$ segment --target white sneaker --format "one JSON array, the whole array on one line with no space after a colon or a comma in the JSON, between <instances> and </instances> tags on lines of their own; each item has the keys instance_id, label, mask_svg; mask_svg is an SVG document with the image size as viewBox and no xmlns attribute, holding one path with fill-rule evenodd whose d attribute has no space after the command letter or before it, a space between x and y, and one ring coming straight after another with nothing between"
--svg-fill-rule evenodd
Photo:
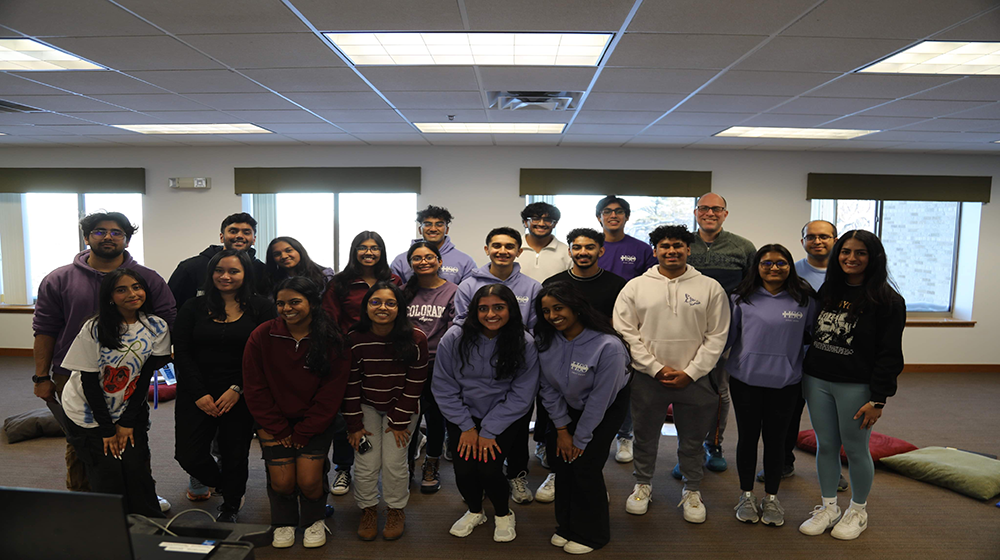
<instances>
[{"instance_id":1,"label":"white sneaker","mask_svg":"<svg viewBox=\"0 0 1000 560\"><path fill-rule=\"evenodd\" d=\"M549 473L545 480L539 487L535 493L535 500L541 503L548 503L554 501L555 495L556 473Z\"/></svg>"},{"instance_id":2,"label":"white sneaker","mask_svg":"<svg viewBox=\"0 0 1000 560\"><path fill-rule=\"evenodd\" d=\"M626 507L626 511L631 514L638 515L644 515L647 511L649 502L651 501L651 484L635 484L633 491L627 499Z\"/></svg>"},{"instance_id":3,"label":"white sneaker","mask_svg":"<svg viewBox=\"0 0 1000 560\"><path fill-rule=\"evenodd\" d=\"M527 485L526 473L523 471L514 478L509 480L509 484L511 488L511 499L516 503L520 504L525 503L529 503L533 501L533 495Z\"/></svg>"},{"instance_id":4,"label":"white sneaker","mask_svg":"<svg viewBox=\"0 0 1000 560\"><path fill-rule=\"evenodd\" d=\"M707 512L702 501L701 496L699 491L694 491L682 490L682 499L678 506L683 506L683 516L685 520L691 523L702 523L706 520Z\"/></svg>"},{"instance_id":5,"label":"white sneaker","mask_svg":"<svg viewBox=\"0 0 1000 560\"><path fill-rule=\"evenodd\" d=\"M330 531L323 520L318 520L305 529L303 539L303 547L308 548L313 548L320 547L326 544L326 533Z\"/></svg>"},{"instance_id":6,"label":"white sneaker","mask_svg":"<svg viewBox=\"0 0 1000 560\"><path fill-rule=\"evenodd\" d=\"M158 504L162 513L167 513L171 509L171 505L169 501L161 496L157 495Z\"/></svg>"},{"instance_id":7,"label":"white sneaker","mask_svg":"<svg viewBox=\"0 0 1000 560\"><path fill-rule=\"evenodd\" d=\"M840 540L855 540L867 527L868 515L866 511L849 507L842 517L840 521L836 524L831 532L832 536Z\"/></svg>"},{"instance_id":8,"label":"white sneaker","mask_svg":"<svg viewBox=\"0 0 1000 560\"><path fill-rule=\"evenodd\" d=\"M495 521L494 542L509 542L514 540L516 536L515 527L515 516L513 510L506 516L495 516Z\"/></svg>"},{"instance_id":9,"label":"white sneaker","mask_svg":"<svg viewBox=\"0 0 1000 560\"><path fill-rule=\"evenodd\" d=\"M811 517L802 523L799 528L800 532L806 535L813 536L820 535L835 525L841 517L841 509L837 506L830 507L818 504L810 514Z\"/></svg>"},{"instance_id":10,"label":"white sneaker","mask_svg":"<svg viewBox=\"0 0 1000 560\"><path fill-rule=\"evenodd\" d=\"M335 472L336 476L330 490L331 494L338 496L347 494L350 489L352 478L349 469L337 470Z\"/></svg>"},{"instance_id":11,"label":"white sneaker","mask_svg":"<svg viewBox=\"0 0 1000 560\"><path fill-rule=\"evenodd\" d=\"M559 535L554 533L550 539L550 544L560 548L565 546L569 541Z\"/></svg>"},{"instance_id":12,"label":"white sneaker","mask_svg":"<svg viewBox=\"0 0 1000 560\"><path fill-rule=\"evenodd\" d=\"M573 541L569 541L563 548L564 551L571 554L586 554L594 551L594 549L590 547Z\"/></svg>"},{"instance_id":13,"label":"white sneaker","mask_svg":"<svg viewBox=\"0 0 1000 560\"><path fill-rule=\"evenodd\" d=\"M620 463L628 463L633 461L633 440L619 436L616 440L616 446L617 448L615 456L615 460Z\"/></svg>"},{"instance_id":14,"label":"white sneaker","mask_svg":"<svg viewBox=\"0 0 1000 560\"><path fill-rule=\"evenodd\" d=\"M291 526L281 526L274 529L273 533L272 548L288 548L294 545L295 539L295 527Z\"/></svg>"},{"instance_id":15,"label":"white sneaker","mask_svg":"<svg viewBox=\"0 0 1000 560\"><path fill-rule=\"evenodd\" d=\"M467 511L462 517L453 524L449 532L456 537L466 537L478 526L483 524L487 521L487 517L484 512L474 513Z\"/></svg>"}]
</instances>

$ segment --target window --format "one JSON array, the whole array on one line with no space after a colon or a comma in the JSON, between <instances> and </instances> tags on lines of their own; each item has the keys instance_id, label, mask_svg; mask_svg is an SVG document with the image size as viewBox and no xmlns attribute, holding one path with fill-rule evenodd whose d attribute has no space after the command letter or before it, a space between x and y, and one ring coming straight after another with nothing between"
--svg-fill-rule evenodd
<instances>
[{"instance_id":1,"label":"window","mask_svg":"<svg viewBox=\"0 0 1000 560\"><path fill-rule=\"evenodd\" d=\"M697 197L671 197L621 196L630 204L630 217L625 227L625 233L648 243L648 234L658 226L668 224L685 225L693 232L695 228L694 209ZM555 206L560 210L561 216L554 233L557 239L565 243L567 234L573 229L583 227L601 230L601 226L595 215L596 204L605 196L601 195L554 195L548 196L526 195L526 204L537 202L546 202Z\"/></svg>"},{"instance_id":2,"label":"window","mask_svg":"<svg viewBox=\"0 0 1000 560\"><path fill-rule=\"evenodd\" d=\"M960 225L962 221L963 205L975 203L928 201L823 200L815 198L812 202L812 219L824 219L837 224L838 233L860 228L872 232L880 237L886 250L889 272L907 303L907 310L911 312L931 312L944 313L953 311L959 257Z\"/></svg>"},{"instance_id":3,"label":"window","mask_svg":"<svg viewBox=\"0 0 1000 560\"><path fill-rule=\"evenodd\" d=\"M390 261L398 254L408 249L415 235L416 193L279 193L275 194L243 194L244 210L254 215L258 222L258 248L263 252L274 237L290 236L301 242L314 262L322 266L342 271L351 255L350 244L356 234L366 230L376 231L383 237L387 250L386 260Z\"/></svg>"}]
</instances>

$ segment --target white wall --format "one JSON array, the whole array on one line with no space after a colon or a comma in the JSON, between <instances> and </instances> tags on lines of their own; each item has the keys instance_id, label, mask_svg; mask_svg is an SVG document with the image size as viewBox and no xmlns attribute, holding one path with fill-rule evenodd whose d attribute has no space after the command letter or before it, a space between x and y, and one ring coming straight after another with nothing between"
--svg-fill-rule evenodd
<instances>
[{"instance_id":1,"label":"white wall","mask_svg":"<svg viewBox=\"0 0 1000 560\"><path fill-rule=\"evenodd\" d=\"M713 172L713 190L727 198L730 214L725 228L749 238L757 245L779 241L803 256L798 240L799 228L809 219L810 205L804 198L807 172L944 175L985 175L1000 177L1000 157L875 153L577 148L318 147L202 148L38 149L0 149L0 167L146 167L147 194L144 206L146 264L168 277L177 262L216 242L221 218L242 208L240 198L233 193L233 168L261 166L421 166L423 190L417 205L445 205L456 216L451 233L455 245L483 263L483 239L490 228L502 225L519 226L519 213L524 204L517 191L520 167L699 170ZM1000 257L992 249L1000 239L1000 210L995 203L983 207L972 319L979 321L974 329L909 328L903 336L907 363L1000 363L1000 350L989 333L1000 331L1000 295L992 288L1000 270ZM30 315L0 314L0 347L31 347ZM212 177L212 188L206 192L170 190L167 186L168 177ZM379 218L377 209L357 210L369 213L374 224ZM389 247L390 255L402 251L403 247Z\"/></svg>"}]
</instances>

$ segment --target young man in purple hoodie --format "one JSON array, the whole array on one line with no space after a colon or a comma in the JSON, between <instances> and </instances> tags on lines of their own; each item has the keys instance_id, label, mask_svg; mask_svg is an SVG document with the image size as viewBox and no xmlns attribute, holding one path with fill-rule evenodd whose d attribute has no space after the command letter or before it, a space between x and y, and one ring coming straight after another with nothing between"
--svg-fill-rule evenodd
<instances>
[{"instance_id":1,"label":"young man in purple hoodie","mask_svg":"<svg viewBox=\"0 0 1000 560\"><path fill-rule=\"evenodd\" d=\"M85 321L97 311L99 287L105 274L119 268L128 268L140 273L150 287L147 298L153 302L154 314L162 318L172 327L176 314L175 301L165 281L156 272L137 263L125 249L137 228L123 214L116 212L99 212L84 217L80 222L81 232L86 243L90 248L78 254L72 263L56 269L43 278L38 290L33 319L35 373L32 377L35 396L49 402L59 398L71 372L61 367L62 361ZM67 488L76 491L90 490L82 465L71 445L66 446ZM161 499L161 509L166 501Z\"/></svg>"},{"instance_id":2,"label":"young man in purple hoodie","mask_svg":"<svg viewBox=\"0 0 1000 560\"><path fill-rule=\"evenodd\" d=\"M441 255L442 263L439 272L439 276L457 285L470 276L477 267L473 259L468 255L458 250L447 236L452 219L452 215L446 208L429 205L426 209L418 211L416 219L422 238L413 240L413 244L422 240L436 245ZM391 271L402 279L404 283L414 274L407 259L407 250L395 257L390 266Z\"/></svg>"}]
</instances>

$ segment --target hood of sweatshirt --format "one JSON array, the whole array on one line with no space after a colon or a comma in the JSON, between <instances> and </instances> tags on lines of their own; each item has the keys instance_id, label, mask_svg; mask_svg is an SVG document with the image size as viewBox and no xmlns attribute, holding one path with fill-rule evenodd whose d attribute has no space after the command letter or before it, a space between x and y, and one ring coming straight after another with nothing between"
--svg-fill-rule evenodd
<instances>
[{"instance_id":1,"label":"hood of sweatshirt","mask_svg":"<svg viewBox=\"0 0 1000 560\"><path fill-rule=\"evenodd\" d=\"M471 276L478 279L488 281L491 283L501 283L509 286L516 284L522 275L520 264L515 262L513 265L513 270L511 274L507 279L502 281L490 272L490 262L472 271Z\"/></svg>"},{"instance_id":2,"label":"hood of sweatshirt","mask_svg":"<svg viewBox=\"0 0 1000 560\"><path fill-rule=\"evenodd\" d=\"M663 291L664 297L664 302L667 308L671 309L674 315L677 315L678 303L685 303L680 301L679 292L683 283L703 275L692 266L688 265L685 272L679 277L672 279L667 278L660 273L658 266L650 267L642 276L646 278L654 279L665 284L666 289ZM690 298L691 296L685 294L684 298Z\"/></svg>"},{"instance_id":3,"label":"hood of sweatshirt","mask_svg":"<svg viewBox=\"0 0 1000 560\"><path fill-rule=\"evenodd\" d=\"M91 253L91 249L86 249L78 254L73 261L75 267L88 274L92 275L100 281L106 273L98 271L89 265L88 260ZM123 257L123 264L118 268L131 268L138 263L133 259L127 250L122 253Z\"/></svg>"}]
</instances>

